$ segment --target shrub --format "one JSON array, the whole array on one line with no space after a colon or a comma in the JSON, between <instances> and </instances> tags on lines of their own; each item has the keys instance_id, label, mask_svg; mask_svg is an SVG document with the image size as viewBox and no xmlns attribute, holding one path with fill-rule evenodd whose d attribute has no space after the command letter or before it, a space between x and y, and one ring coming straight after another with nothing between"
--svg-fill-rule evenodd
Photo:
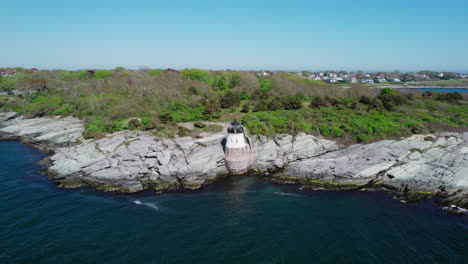
<instances>
[{"instance_id":1,"label":"shrub","mask_svg":"<svg viewBox=\"0 0 468 264\"><path fill-rule=\"evenodd\" d=\"M241 111L241 113L249 113L250 111L250 104L246 103L242 106Z\"/></svg>"},{"instance_id":2,"label":"shrub","mask_svg":"<svg viewBox=\"0 0 468 264\"><path fill-rule=\"evenodd\" d=\"M178 126L177 129L177 135L181 137L189 136L190 134L190 130L183 126Z\"/></svg>"},{"instance_id":3,"label":"shrub","mask_svg":"<svg viewBox=\"0 0 468 264\"><path fill-rule=\"evenodd\" d=\"M141 124L140 120L136 118L133 118L128 121L128 129L133 130L134 130L138 129L141 125Z\"/></svg>"},{"instance_id":4,"label":"shrub","mask_svg":"<svg viewBox=\"0 0 468 264\"><path fill-rule=\"evenodd\" d=\"M161 69L150 69L148 72L149 75L152 76L156 76L162 73L164 71Z\"/></svg>"},{"instance_id":5,"label":"shrub","mask_svg":"<svg viewBox=\"0 0 468 264\"><path fill-rule=\"evenodd\" d=\"M272 80L268 79L262 79L260 82L260 90L264 92L269 92L273 87Z\"/></svg>"},{"instance_id":6,"label":"shrub","mask_svg":"<svg viewBox=\"0 0 468 264\"><path fill-rule=\"evenodd\" d=\"M48 97L44 95L40 95L31 101L31 103L27 106L25 110L28 115L31 116L37 116L52 115L55 111L59 109L62 102L62 98L58 96L56 96Z\"/></svg>"},{"instance_id":7,"label":"shrub","mask_svg":"<svg viewBox=\"0 0 468 264\"><path fill-rule=\"evenodd\" d=\"M81 71L77 74L77 78L80 80L84 80L89 79L90 75L87 71Z\"/></svg>"},{"instance_id":8,"label":"shrub","mask_svg":"<svg viewBox=\"0 0 468 264\"><path fill-rule=\"evenodd\" d=\"M202 128L202 131L209 133L218 133L222 131L223 130L223 126L215 124L210 124L206 126L207 127Z\"/></svg>"},{"instance_id":9,"label":"shrub","mask_svg":"<svg viewBox=\"0 0 468 264\"><path fill-rule=\"evenodd\" d=\"M267 102L261 101L257 103L254 107L253 111L256 112L266 111L270 108L269 107L266 103Z\"/></svg>"},{"instance_id":10,"label":"shrub","mask_svg":"<svg viewBox=\"0 0 468 264\"><path fill-rule=\"evenodd\" d=\"M226 92L221 98L220 103L221 108L226 109L231 107L235 107L239 106L240 102L239 94L228 91L230 92Z\"/></svg>"},{"instance_id":11,"label":"shrub","mask_svg":"<svg viewBox=\"0 0 468 264\"><path fill-rule=\"evenodd\" d=\"M60 107L61 108L56 109L53 113L53 115L57 115L64 116L72 114L74 110L72 105L69 104L65 104Z\"/></svg>"},{"instance_id":12,"label":"shrub","mask_svg":"<svg viewBox=\"0 0 468 264\"><path fill-rule=\"evenodd\" d=\"M203 102L204 109L202 113L204 119L208 120L213 119L219 118L220 116L221 108L220 104L218 100L214 98L208 98L210 99L205 99Z\"/></svg>"},{"instance_id":13,"label":"shrub","mask_svg":"<svg viewBox=\"0 0 468 264\"><path fill-rule=\"evenodd\" d=\"M360 134L357 136L357 140L360 142L365 142L369 140L370 138L368 135L364 134Z\"/></svg>"},{"instance_id":14,"label":"shrub","mask_svg":"<svg viewBox=\"0 0 468 264\"><path fill-rule=\"evenodd\" d=\"M381 88L380 95L395 95L396 93L394 89L390 88L383 88L382 90Z\"/></svg>"},{"instance_id":15,"label":"shrub","mask_svg":"<svg viewBox=\"0 0 468 264\"><path fill-rule=\"evenodd\" d=\"M320 108L322 106L328 106L328 102L321 97L317 96L318 97L314 97L312 101L309 106L309 107L314 108Z\"/></svg>"},{"instance_id":16,"label":"shrub","mask_svg":"<svg viewBox=\"0 0 468 264\"><path fill-rule=\"evenodd\" d=\"M203 70L197 69L185 69L181 71L181 74L182 78L193 80L196 80L204 82L210 84L213 82L213 75L211 72Z\"/></svg>"},{"instance_id":17,"label":"shrub","mask_svg":"<svg viewBox=\"0 0 468 264\"><path fill-rule=\"evenodd\" d=\"M114 122L110 121L111 122L108 122L103 125L103 129L108 133L114 133L112 132L116 131L116 124Z\"/></svg>"},{"instance_id":18,"label":"shrub","mask_svg":"<svg viewBox=\"0 0 468 264\"><path fill-rule=\"evenodd\" d=\"M299 109L303 107L302 101L299 97L285 96L283 96L281 101L282 105L285 110L294 110Z\"/></svg>"},{"instance_id":19,"label":"shrub","mask_svg":"<svg viewBox=\"0 0 468 264\"><path fill-rule=\"evenodd\" d=\"M251 97L247 91L243 90L240 93L239 97L241 101L246 101L250 100Z\"/></svg>"},{"instance_id":20,"label":"shrub","mask_svg":"<svg viewBox=\"0 0 468 264\"><path fill-rule=\"evenodd\" d=\"M103 79L107 79L111 77L112 75L112 71L106 70L97 70L94 74L94 79L98 79L96 80Z\"/></svg>"},{"instance_id":21,"label":"shrub","mask_svg":"<svg viewBox=\"0 0 468 264\"><path fill-rule=\"evenodd\" d=\"M325 125L320 125L319 130L320 130L320 134L326 137L328 137L332 136L332 131L329 125L327 125L323 124Z\"/></svg>"},{"instance_id":22,"label":"shrub","mask_svg":"<svg viewBox=\"0 0 468 264\"><path fill-rule=\"evenodd\" d=\"M163 124L169 124L174 122L174 121L170 113L171 112L166 112L162 113L159 117L159 118Z\"/></svg>"},{"instance_id":23,"label":"shrub","mask_svg":"<svg viewBox=\"0 0 468 264\"><path fill-rule=\"evenodd\" d=\"M206 124L202 122L195 122L194 125L195 128L202 128L206 127Z\"/></svg>"}]
</instances>

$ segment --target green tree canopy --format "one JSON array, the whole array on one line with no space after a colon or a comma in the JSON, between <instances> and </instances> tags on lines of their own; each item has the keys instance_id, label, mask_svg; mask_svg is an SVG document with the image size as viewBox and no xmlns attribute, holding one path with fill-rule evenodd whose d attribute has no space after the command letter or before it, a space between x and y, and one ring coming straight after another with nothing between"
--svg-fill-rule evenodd
<instances>
[{"instance_id":1,"label":"green tree canopy","mask_svg":"<svg viewBox=\"0 0 468 264\"><path fill-rule=\"evenodd\" d=\"M112 75L112 71L108 70L97 70L94 75L94 79L98 79L96 80L103 79L107 79L111 77Z\"/></svg>"}]
</instances>

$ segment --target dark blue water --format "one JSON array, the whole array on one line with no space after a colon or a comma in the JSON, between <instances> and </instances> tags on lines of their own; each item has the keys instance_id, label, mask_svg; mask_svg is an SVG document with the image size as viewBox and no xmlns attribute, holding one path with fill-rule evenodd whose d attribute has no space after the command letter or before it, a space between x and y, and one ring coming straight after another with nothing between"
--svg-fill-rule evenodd
<instances>
[{"instance_id":1,"label":"dark blue water","mask_svg":"<svg viewBox=\"0 0 468 264\"><path fill-rule=\"evenodd\" d=\"M468 93L468 89L460 88L419 88L417 89L424 92L426 91L443 92L441 93L453 92L464 93Z\"/></svg>"},{"instance_id":2,"label":"dark blue water","mask_svg":"<svg viewBox=\"0 0 468 264\"><path fill-rule=\"evenodd\" d=\"M351 192L320 192L298 191L296 186L282 186L269 183L258 177L234 177L208 187L201 191L169 194L157 196L149 192L136 195L121 195L102 193L87 188L70 190L58 188L44 176L37 173L41 166L35 162L47 155L31 147L15 142L0 142L0 263L225 263L468 263L468 218L446 214L429 201L420 203L402 204L392 199L390 195L383 193Z\"/></svg>"}]
</instances>

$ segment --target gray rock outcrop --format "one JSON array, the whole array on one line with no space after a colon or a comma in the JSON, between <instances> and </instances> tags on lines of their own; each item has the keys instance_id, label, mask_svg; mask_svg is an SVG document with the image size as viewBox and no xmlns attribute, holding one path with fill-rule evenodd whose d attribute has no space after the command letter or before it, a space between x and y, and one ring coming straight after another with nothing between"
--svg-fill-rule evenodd
<instances>
[{"instance_id":1,"label":"gray rock outcrop","mask_svg":"<svg viewBox=\"0 0 468 264\"><path fill-rule=\"evenodd\" d=\"M16 139L39 145L42 144L44 148L53 149L74 144L77 140L82 139L83 127L83 122L77 118L71 117L59 118L61 117L45 117L28 119L13 112L0 113L0 139Z\"/></svg>"},{"instance_id":2,"label":"gray rock outcrop","mask_svg":"<svg viewBox=\"0 0 468 264\"><path fill-rule=\"evenodd\" d=\"M222 132L216 133L201 133L201 138L179 137L171 139L157 139L148 132L124 131L108 135L104 138L84 140L81 135L84 129L82 121L72 117L47 117L28 119L12 112L0 113L0 139L18 139L52 148L56 153L50 157L48 170L50 177L64 187L76 187L84 185L90 185L103 190L126 192L135 192L150 188L159 191L182 189L196 189L228 174L224 161L224 151L221 143L226 134L226 123ZM290 183L299 183L316 188L347 189L354 188L366 188L372 185L418 194L438 195L444 197L446 201L464 207L468 207L468 132L463 133L443 133L435 135L417 135L399 140L385 140L368 144L353 145L345 148L332 141L306 134L290 135L279 135L272 138L262 137L249 137L249 141L258 154L258 158L251 168L258 172L273 172L272 179L279 182Z\"/></svg>"},{"instance_id":3,"label":"gray rock outcrop","mask_svg":"<svg viewBox=\"0 0 468 264\"><path fill-rule=\"evenodd\" d=\"M293 162L283 171L275 176L279 178L288 181L288 177L293 177L298 181L317 185L331 183L337 186L360 186L370 184L381 185L403 191L409 191L419 195L424 193L449 197L464 206L468 205L468 132L464 133L443 133L436 135L416 135L400 140L385 140L365 145L356 145L305 160Z\"/></svg>"},{"instance_id":4,"label":"gray rock outcrop","mask_svg":"<svg viewBox=\"0 0 468 264\"><path fill-rule=\"evenodd\" d=\"M226 135L225 131L218 133L204 133L201 138L183 137L178 137L171 139L156 140L154 136L144 132L125 131L112 134L98 140L86 140L80 145L59 149L51 158L51 166L49 170L54 180L58 181L61 185L74 187L85 183L109 190L116 190L126 192L134 192L149 188L162 191L182 188L195 189L214 181L219 177L228 174L224 161L225 156L221 142ZM256 169L263 171L282 166L290 161L305 157L309 155L314 156L336 148L336 144L331 141L301 134L295 139L290 136L282 136L271 139L262 138L265 142L253 141L256 147L260 147L259 154L260 158L255 165ZM313 146L309 151L305 151L304 146ZM301 144L300 148L294 145ZM294 154L295 148L299 150Z\"/></svg>"}]
</instances>

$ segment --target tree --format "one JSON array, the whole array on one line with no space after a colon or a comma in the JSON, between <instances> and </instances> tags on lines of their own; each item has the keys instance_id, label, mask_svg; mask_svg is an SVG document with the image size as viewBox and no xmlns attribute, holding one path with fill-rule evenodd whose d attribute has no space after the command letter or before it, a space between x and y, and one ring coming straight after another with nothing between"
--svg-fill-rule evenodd
<instances>
[{"instance_id":1,"label":"tree","mask_svg":"<svg viewBox=\"0 0 468 264\"><path fill-rule=\"evenodd\" d=\"M272 97L267 103L267 108L269 111L273 111L283 109L283 105L281 101L280 102L280 98L276 97Z\"/></svg>"},{"instance_id":2,"label":"tree","mask_svg":"<svg viewBox=\"0 0 468 264\"><path fill-rule=\"evenodd\" d=\"M220 117L221 108L220 103L216 98L207 98L209 99L205 99L202 104L203 104L204 108L203 115L205 119L215 119Z\"/></svg>"},{"instance_id":3,"label":"tree","mask_svg":"<svg viewBox=\"0 0 468 264\"><path fill-rule=\"evenodd\" d=\"M47 88L47 80L43 78L32 78L34 79L30 79L29 82L30 89L41 92L44 92Z\"/></svg>"},{"instance_id":4,"label":"tree","mask_svg":"<svg viewBox=\"0 0 468 264\"><path fill-rule=\"evenodd\" d=\"M106 70L97 70L94 74L94 79L98 80L103 79L107 79L111 77L112 75L112 71Z\"/></svg>"},{"instance_id":5,"label":"tree","mask_svg":"<svg viewBox=\"0 0 468 264\"><path fill-rule=\"evenodd\" d=\"M240 99L238 94L230 91L228 92L226 92L221 98L220 102L221 108L226 109L232 107L237 107L240 103Z\"/></svg>"},{"instance_id":6,"label":"tree","mask_svg":"<svg viewBox=\"0 0 468 264\"><path fill-rule=\"evenodd\" d=\"M262 79L260 82L260 90L264 92L268 92L269 91L273 88L272 84L272 80L270 79Z\"/></svg>"},{"instance_id":7,"label":"tree","mask_svg":"<svg viewBox=\"0 0 468 264\"><path fill-rule=\"evenodd\" d=\"M282 105L285 110L292 110L301 109L303 106L301 98L289 96L283 96L281 100Z\"/></svg>"},{"instance_id":8,"label":"tree","mask_svg":"<svg viewBox=\"0 0 468 264\"><path fill-rule=\"evenodd\" d=\"M380 95L395 95L395 90L394 90L391 88L383 88L382 90L381 88Z\"/></svg>"},{"instance_id":9,"label":"tree","mask_svg":"<svg viewBox=\"0 0 468 264\"><path fill-rule=\"evenodd\" d=\"M181 77L185 79L196 80L211 84L213 80L213 75L211 72L199 69L185 69L181 71Z\"/></svg>"},{"instance_id":10,"label":"tree","mask_svg":"<svg viewBox=\"0 0 468 264\"><path fill-rule=\"evenodd\" d=\"M150 69L149 71L148 69L148 74L151 76L156 76L162 73L164 71L161 69Z\"/></svg>"},{"instance_id":11,"label":"tree","mask_svg":"<svg viewBox=\"0 0 468 264\"><path fill-rule=\"evenodd\" d=\"M310 104L309 107L314 108L320 108L322 106L328 106L328 102L321 97L319 96L315 97L314 98Z\"/></svg>"},{"instance_id":12,"label":"tree","mask_svg":"<svg viewBox=\"0 0 468 264\"><path fill-rule=\"evenodd\" d=\"M353 85L349 88L345 90L345 95L350 98L355 99L359 98L363 96L367 96L370 97L374 96L374 93L366 86L362 84L351 84Z\"/></svg>"},{"instance_id":13,"label":"tree","mask_svg":"<svg viewBox=\"0 0 468 264\"><path fill-rule=\"evenodd\" d=\"M11 77L3 77L3 79L0 83L0 89L6 91L10 91L14 89L17 83L17 81L15 77L13 76L9 76Z\"/></svg>"},{"instance_id":14,"label":"tree","mask_svg":"<svg viewBox=\"0 0 468 264\"><path fill-rule=\"evenodd\" d=\"M255 101L260 101L268 99L269 95L268 93L261 90L255 90L252 94L251 99Z\"/></svg>"},{"instance_id":15,"label":"tree","mask_svg":"<svg viewBox=\"0 0 468 264\"><path fill-rule=\"evenodd\" d=\"M241 101L246 101L250 100L251 96L249 94L246 90L243 90L241 91L239 96Z\"/></svg>"},{"instance_id":16,"label":"tree","mask_svg":"<svg viewBox=\"0 0 468 264\"><path fill-rule=\"evenodd\" d=\"M90 77L90 73L86 71L81 71L77 74L77 78L80 80L84 80L89 78Z\"/></svg>"},{"instance_id":17,"label":"tree","mask_svg":"<svg viewBox=\"0 0 468 264\"><path fill-rule=\"evenodd\" d=\"M125 70L125 68L123 67L119 66L115 68L114 71L115 72L124 72Z\"/></svg>"},{"instance_id":18,"label":"tree","mask_svg":"<svg viewBox=\"0 0 468 264\"><path fill-rule=\"evenodd\" d=\"M240 85L241 79L241 74L238 72L230 72L230 87L232 88L236 86Z\"/></svg>"},{"instance_id":19,"label":"tree","mask_svg":"<svg viewBox=\"0 0 468 264\"><path fill-rule=\"evenodd\" d=\"M242 106L241 111L243 113L249 113L250 111L250 104L248 103L246 103Z\"/></svg>"},{"instance_id":20,"label":"tree","mask_svg":"<svg viewBox=\"0 0 468 264\"><path fill-rule=\"evenodd\" d=\"M268 107L266 103L264 102L266 101L259 101L255 106L253 110L254 112L267 111L268 109Z\"/></svg>"}]
</instances>

